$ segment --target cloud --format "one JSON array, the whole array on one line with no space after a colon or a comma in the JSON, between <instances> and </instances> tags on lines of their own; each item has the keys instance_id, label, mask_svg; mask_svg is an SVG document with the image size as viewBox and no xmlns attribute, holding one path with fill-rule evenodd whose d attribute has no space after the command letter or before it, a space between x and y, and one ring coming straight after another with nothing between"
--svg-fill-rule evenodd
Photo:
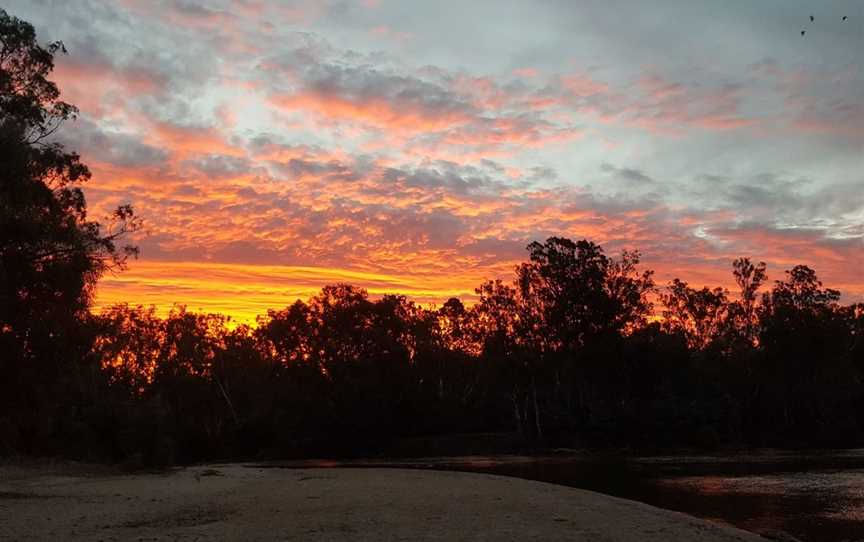
<instances>
[{"instance_id":1,"label":"cloud","mask_svg":"<svg viewBox=\"0 0 864 542\"><path fill-rule=\"evenodd\" d=\"M780 267L816 257L826 282L842 284L853 297L863 295L848 264L855 261L855 248L861 249L862 235L839 243L820 229L789 229L777 224L744 223L742 210L712 213L671 208L651 196L626 198L602 196L575 187L535 188L515 182L491 168L478 168L443 162L422 167L385 165L363 160L332 161L319 149L321 159L289 160L281 176L237 177L206 173L205 167L192 168L192 177L178 177L173 196L138 194L137 202L144 211L150 236L142 246L145 261L201 261L209 265L236 264L316 267L333 270L361 269L370 273L416 277L410 288L421 289L429 276L451 285L440 292L475 286L468 278L508 277L529 242L555 235L593 239L612 251L639 248L662 281L677 276L729 285L728 262L740 255L752 255ZM730 208L748 201L755 217L758 206L795 205L748 191L733 182L725 188ZM243 164L230 156L205 160L219 171ZM198 296L216 284L210 278L200 277ZM626 176L628 169L607 165L608 173ZM784 183L782 179L766 176L764 182ZM422 299L438 299L427 292Z\"/></svg>"},{"instance_id":2,"label":"cloud","mask_svg":"<svg viewBox=\"0 0 864 542\"><path fill-rule=\"evenodd\" d=\"M864 214L864 198L856 183L835 183L828 187L812 178L790 175L786 173L764 172L741 179L721 176L703 176L708 182L688 190L693 201L710 201L713 208L728 209L739 222L763 224L770 227L804 229L822 232L826 238L854 237L860 228Z\"/></svg>"},{"instance_id":3,"label":"cloud","mask_svg":"<svg viewBox=\"0 0 864 542\"><path fill-rule=\"evenodd\" d=\"M248 158L228 155L222 155L213 154L206 155L183 162L184 166L191 168L209 178L233 178L245 176L254 173L255 168L252 162Z\"/></svg>"},{"instance_id":4,"label":"cloud","mask_svg":"<svg viewBox=\"0 0 864 542\"><path fill-rule=\"evenodd\" d=\"M163 149L143 143L136 135L125 133L108 131L93 122L85 118L76 121L65 131L58 133L58 141L66 146L86 155L92 160L124 168L135 168L147 166L161 166L168 160L168 153Z\"/></svg>"},{"instance_id":5,"label":"cloud","mask_svg":"<svg viewBox=\"0 0 864 542\"><path fill-rule=\"evenodd\" d=\"M386 135L388 146L402 146L437 158L453 158L468 151L494 153L517 146L537 147L572 140L581 136L581 130L570 124L564 124L527 112L513 111L519 96L490 78L468 77L463 74L428 68L417 70L372 64L374 59L348 51L336 51L327 42L305 34L293 37L300 44L295 49L264 61L262 65L275 69L269 83L279 89L270 95L269 102L287 114L312 114L318 119L322 128L333 127L343 124L356 125Z\"/></svg>"},{"instance_id":6,"label":"cloud","mask_svg":"<svg viewBox=\"0 0 864 542\"><path fill-rule=\"evenodd\" d=\"M607 163L603 163L599 166L601 170L614 176L628 181L645 184L655 182L652 178L641 171L642 170L631 168L620 168Z\"/></svg>"},{"instance_id":7,"label":"cloud","mask_svg":"<svg viewBox=\"0 0 864 542\"><path fill-rule=\"evenodd\" d=\"M51 3L11 0L10 11L36 23L40 39L64 39L71 55L58 58L55 74L66 99L81 106L82 118L64 127L61 142L80 152L95 174L86 191L93 217L105 216L116 204L132 202L144 219L142 258L129 273L108 277L100 286L99 303L120 300L170 305L171 300L252 317L295 296L305 297L325 283L345 279L378 292L399 290L425 302L470 293L483 278L509 278L529 242L556 235L597 240L612 253L637 247L662 282L676 275L694 284L731 284L729 262L741 254L767 260L775 277L794 263L812 263L828 285L838 286L854 299L864 296L860 275L864 217L860 151L864 115L855 38L847 29L822 42L786 38L785 18L756 3L737 10L710 10L692 1L651 8L639 3L609 4L460 4L457 9L390 3L234 0L98 1Z\"/></svg>"},{"instance_id":8,"label":"cloud","mask_svg":"<svg viewBox=\"0 0 864 542\"><path fill-rule=\"evenodd\" d=\"M860 84L860 68L856 62L832 66L822 65L815 69L787 65L773 58L765 58L751 65L750 69L759 77L770 82L782 101L784 108L782 115L787 122L783 125L811 136L829 138L835 142L860 147L864 142L864 132L861 128L864 123L864 94Z\"/></svg>"}]
</instances>

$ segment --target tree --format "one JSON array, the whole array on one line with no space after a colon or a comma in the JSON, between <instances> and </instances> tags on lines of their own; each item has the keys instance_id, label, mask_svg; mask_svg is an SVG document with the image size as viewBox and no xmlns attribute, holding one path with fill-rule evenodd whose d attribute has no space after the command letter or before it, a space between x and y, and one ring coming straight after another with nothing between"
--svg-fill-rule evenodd
<instances>
[{"instance_id":1,"label":"tree","mask_svg":"<svg viewBox=\"0 0 864 542\"><path fill-rule=\"evenodd\" d=\"M460 299L456 298L449 298L437 312L437 330L444 347L459 351L466 352L472 349L469 330L468 317L468 312Z\"/></svg>"},{"instance_id":2,"label":"tree","mask_svg":"<svg viewBox=\"0 0 864 542\"><path fill-rule=\"evenodd\" d=\"M137 254L135 246L117 246L118 241L137 226L131 207L123 206L116 210L113 223L104 231L100 223L88 219L84 195L80 185L92 176L78 155L48 140L64 121L75 117L77 109L59 99L59 90L47 77L53 67L54 53L66 50L59 41L44 48L37 44L32 26L0 10L0 163L0 229L5 233L0 240L0 332L9 335L21 345L20 355L29 355L37 344L53 337L52 330L39 334L43 322L66 322L81 315L88 306L95 282L106 270L122 267L128 257Z\"/></svg>"},{"instance_id":3,"label":"tree","mask_svg":"<svg viewBox=\"0 0 864 542\"><path fill-rule=\"evenodd\" d=\"M705 287L699 290L689 287L687 283L676 278L670 283L667 293L661 294L661 299L664 305L663 316L663 328L673 333L681 333L685 338L689 347L696 350L705 350L720 334L726 321L728 310L728 300L726 290L720 287L712 289Z\"/></svg>"},{"instance_id":4,"label":"tree","mask_svg":"<svg viewBox=\"0 0 864 542\"><path fill-rule=\"evenodd\" d=\"M840 291L828 288L824 289L814 270L804 265L799 265L790 270L786 271L787 279L783 281L777 281L772 291L763 297L763 304L767 312L771 313L780 310L800 311L816 314L833 307L840 298Z\"/></svg>"},{"instance_id":5,"label":"tree","mask_svg":"<svg viewBox=\"0 0 864 542\"><path fill-rule=\"evenodd\" d=\"M512 354L518 346L517 342L521 337L519 330L519 307L515 289L505 284L500 280L489 280L474 290L480 298L470 311L469 332L474 338L474 343L479 345L479 351L490 353L499 356L506 356Z\"/></svg>"},{"instance_id":6,"label":"tree","mask_svg":"<svg viewBox=\"0 0 864 542\"><path fill-rule=\"evenodd\" d=\"M857 385L851 355L855 337L846 315L839 305L840 291L824 287L813 269L800 264L787 272L785 280L776 281L771 291L764 294L759 312L760 330L759 343L766 359L757 376L762 385L762 402L759 413L767 418L763 423L772 425L779 434L794 434L797 439L803 433L809 433L808 439L826 445L834 445L825 437L837 438L839 426L845 426L847 432L854 424L849 417L851 398Z\"/></svg>"},{"instance_id":7,"label":"tree","mask_svg":"<svg viewBox=\"0 0 864 542\"><path fill-rule=\"evenodd\" d=\"M524 433L529 421L532 401L531 390L536 388L535 372L537 368L535 353L528 344L530 340L526 332L533 326L526 317L516 289L505 284L500 280L488 280L475 290L480 299L471 309L468 320L475 347L482 357L495 363L494 373L499 379L500 390L508 395L505 402L512 403L514 426L519 433ZM533 408L535 432L541 433L539 408Z\"/></svg>"},{"instance_id":8,"label":"tree","mask_svg":"<svg viewBox=\"0 0 864 542\"><path fill-rule=\"evenodd\" d=\"M521 379L529 383L536 433L540 434L540 410L555 411L565 425L576 426L592 417L591 406L610 398L619 359L619 339L644 323L652 307L646 295L653 289L652 271L638 272L639 253L624 251L619 261L608 257L600 246L587 240L574 242L567 238L550 237L543 243L535 242L528 245L530 261L517 267L517 327L515 334L525 346L522 355L528 374ZM546 396L551 407L545 407L542 396Z\"/></svg>"},{"instance_id":9,"label":"tree","mask_svg":"<svg viewBox=\"0 0 864 542\"><path fill-rule=\"evenodd\" d=\"M76 116L77 108L58 99L61 93L56 85L46 78L53 69L54 56L58 51L67 52L62 42L54 42L45 47L40 46L36 40L35 31L31 25L7 14L4 10L0 9L0 116L3 127L19 131L18 136L21 141L33 144L42 141L53 133L63 121Z\"/></svg>"},{"instance_id":10,"label":"tree","mask_svg":"<svg viewBox=\"0 0 864 542\"><path fill-rule=\"evenodd\" d=\"M107 228L88 218L85 198L80 186L92 176L77 154L68 151L50 138L63 122L76 116L78 110L61 100L57 86L48 79L56 52L66 52L61 42L56 42L44 47L37 43L33 27L0 9L0 232L0 349L4 354L0 359L0 395L6 403L0 412L22 409L29 413L55 404L59 372L70 367L70 362L84 358L89 346L80 327L86 319L95 282L108 269L122 268L127 258L138 253L134 246L118 244L125 235L138 226L132 210L128 205L118 208Z\"/></svg>"},{"instance_id":11,"label":"tree","mask_svg":"<svg viewBox=\"0 0 864 542\"><path fill-rule=\"evenodd\" d=\"M618 262L606 256L601 247L587 240L575 242L565 238L551 237L544 243L533 242L529 245L530 261L517 267L517 281L519 292L527 311L536 319L543 342L549 341L549 347L556 350L575 351L592 339L608 333L620 333L635 328L644 322L651 309L647 296L654 286L651 270L640 273L636 270L639 260L638 252L624 252Z\"/></svg>"},{"instance_id":12,"label":"tree","mask_svg":"<svg viewBox=\"0 0 864 542\"><path fill-rule=\"evenodd\" d=\"M144 394L153 382L156 373L163 336L163 322L156 316L155 307L132 306L121 304L107 308L96 319L97 333L92 349L100 367L106 375L111 386L121 388L124 394L131 396Z\"/></svg>"},{"instance_id":13,"label":"tree","mask_svg":"<svg viewBox=\"0 0 864 542\"><path fill-rule=\"evenodd\" d=\"M733 274L740 291L740 300L730 307L731 314L730 318L739 335L748 345L752 345L756 337L756 331L757 317L756 312L757 294L762 285L767 280L766 265L763 261L754 265L749 258L743 257L733 261Z\"/></svg>"}]
</instances>

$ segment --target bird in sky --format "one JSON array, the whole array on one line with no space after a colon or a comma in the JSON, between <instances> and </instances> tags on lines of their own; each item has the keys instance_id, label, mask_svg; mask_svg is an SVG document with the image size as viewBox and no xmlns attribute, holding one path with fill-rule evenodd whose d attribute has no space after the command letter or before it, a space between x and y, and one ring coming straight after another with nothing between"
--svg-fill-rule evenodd
<instances>
[{"instance_id":1,"label":"bird in sky","mask_svg":"<svg viewBox=\"0 0 864 542\"><path fill-rule=\"evenodd\" d=\"M842 19L844 21L846 21L848 18L848 16L843 16Z\"/></svg>"},{"instance_id":2,"label":"bird in sky","mask_svg":"<svg viewBox=\"0 0 864 542\"><path fill-rule=\"evenodd\" d=\"M812 15L810 15L810 21L813 22L815 21L815 17Z\"/></svg>"},{"instance_id":3,"label":"bird in sky","mask_svg":"<svg viewBox=\"0 0 864 542\"><path fill-rule=\"evenodd\" d=\"M806 32L806 30L802 30L801 33L802 36L804 36Z\"/></svg>"}]
</instances>

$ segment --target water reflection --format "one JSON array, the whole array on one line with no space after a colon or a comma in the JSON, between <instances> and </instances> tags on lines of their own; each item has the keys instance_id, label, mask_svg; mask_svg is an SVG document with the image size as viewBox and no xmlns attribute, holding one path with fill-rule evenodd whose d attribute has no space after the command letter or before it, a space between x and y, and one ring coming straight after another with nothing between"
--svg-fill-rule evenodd
<instances>
[{"instance_id":1,"label":"water reflection","mask_svg":"<svg viewBox=\"0 0 864 542\"><path fill-rule=\"evenodd\" d=\"M821 455L817 457L791 456L787 457L689 458L644 458L615 461L567 461L539 458L536 463L512 465L502 462L491 468L480 469L454 464L453 468L511 475L589 489L687 513L714 521L720 521L762 534L775 535L781 531L808 542L832 542L864 540L864 457L845 455L834 459ZM852 468L849 459L855 459L860 468Z\"/></svg>"},{"instance_id":2,"label":"water reflection","mask_svg":"<svg viewBox=\"0 0 864 542\"><path fill-rule=\"evenodd\" d=\"M467 471L505 475L583 488L683 512L709 520L728 523L751 531L774 536L781 531L807 542L864 541L864 450L852 450L817 454L773 453L697 456L616 457L560 455L539 457L513 456L475 456L455 458L430 458L402 460L371 460L340 462L321 462L309 461L278 465L292 467L328 467L333 466L427 468Z\"/></svg>"},{"instance_id":3,"label":"water reflection","mask_svg":"<svg viewBox=\"0 0 864 542\"><path fill-rule=\"evenodd\" d=\"M765 475L725 477L719 476L688 476L658 479L657 484L674 491L696 495L707 500L724 501L732 505L748 498L752 504L731 517L721 518L748 529L760 532L779 530L797 534L803 539L816 541L849 540L864 540L864 469L847 469L789 473L785 472Z\"/></svg>"}]
</instances>

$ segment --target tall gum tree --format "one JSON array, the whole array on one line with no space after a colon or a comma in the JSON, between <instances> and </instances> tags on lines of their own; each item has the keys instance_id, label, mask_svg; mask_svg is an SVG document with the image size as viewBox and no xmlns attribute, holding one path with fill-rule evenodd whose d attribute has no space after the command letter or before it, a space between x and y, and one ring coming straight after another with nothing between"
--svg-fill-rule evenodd
<instances>
[{"instance_id":1,"label":"tall gum tree","mask_svg":"<svg viewBox=\"0 0 864 542\"><path fill-rule=\"evenodd\" d=\"M35 406L47 404L58 391L53 387L65 365L82 360L89 348L80 324L86 320L96 282L107 270L122 268L129 257L137 254L137 247L121 244L122 238L139 226L130 205L118 207L106 226L89 218L82 186L92 175L76 153L67 150L52 137L65 121L76 118L78 109L61 100L58 86L47 78L53 69L55 55L66 51L61 41L41 46L31 25L0 10L0 353L0 419L7 413L35 411Z\"/></svg>"}]
</instances>

